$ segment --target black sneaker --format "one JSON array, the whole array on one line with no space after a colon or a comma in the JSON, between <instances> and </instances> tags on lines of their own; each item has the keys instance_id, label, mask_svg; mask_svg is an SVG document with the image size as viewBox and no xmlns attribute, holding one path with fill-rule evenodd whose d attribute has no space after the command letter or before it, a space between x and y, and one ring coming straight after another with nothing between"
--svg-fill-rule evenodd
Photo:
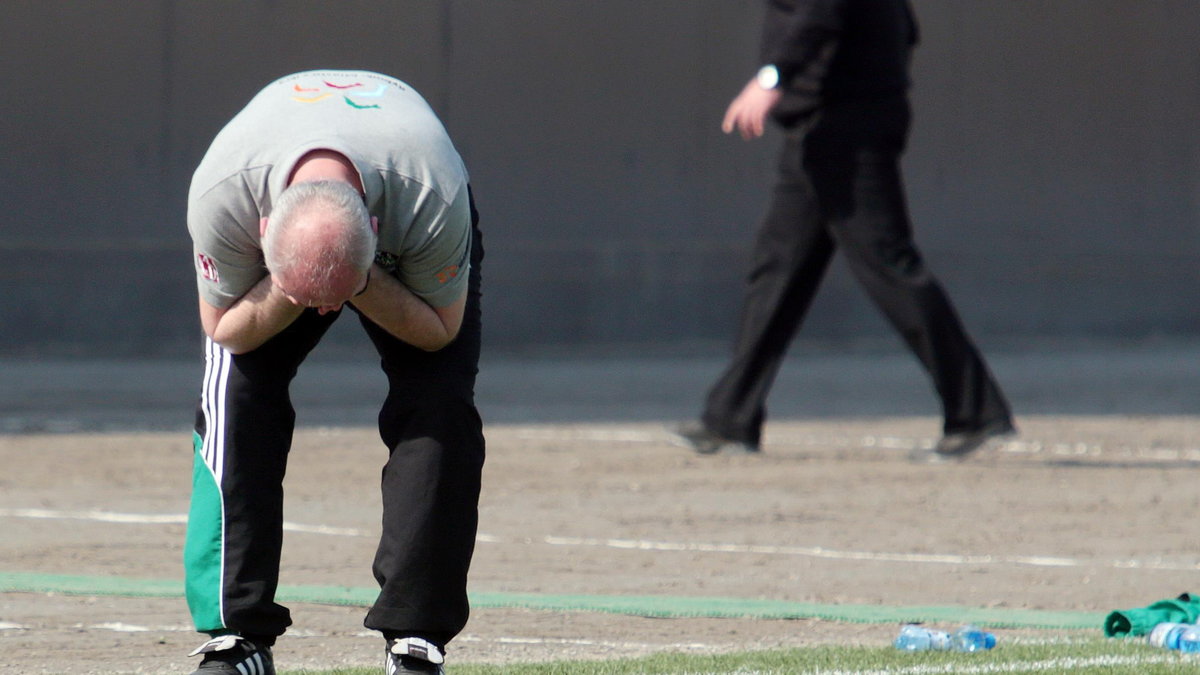
<instances>
[{"instance_id":1,"label":"black sneaker","mask_svg":"<svg viewBox=\"0 0 1200 675\"><path fill-rule=\"evenodd\" d=\"M275 675L275 671L270 647L256 643L237 635L226 635L214 638L190 653L189 656L205 655L202 661L192 675Z\"/></svg>"},{"instance_id":2,"label":"black sneaker","mask_svg":"<svg viewBox=\"0 0 1200 675\"><path fill-rule=\"evenodd\" d=\"M755 444L725 438L711 431L701 422L690 422L680 425L671 431L677 444L689 448L695 452L704 455L717 454L740 455L752 455L760 452L760 447Z\"/></svg>"},{"instance_id":3,"label":"black sneaker","mask_svg":"<svg viewBox=\"0 0 1200 675\"><path fill-rule=\"evenodd\" d=\"M409 637L387 641L385 661L385 675L421 674L426 675L444 675L444 656L438 646L421 638Z\"/></svg>"}]
</instances>

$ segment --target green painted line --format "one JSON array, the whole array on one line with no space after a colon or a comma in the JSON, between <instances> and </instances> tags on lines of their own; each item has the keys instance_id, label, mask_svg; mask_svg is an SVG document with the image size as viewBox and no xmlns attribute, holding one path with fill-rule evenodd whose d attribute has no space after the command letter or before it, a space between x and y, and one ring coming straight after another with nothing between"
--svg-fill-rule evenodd
<instances>
[{"instance_id":1,"label":"green painted line","mask_svg":"<svg viewBox=\"0 0 1200 675\"><path fill-rule=\"evenodd\" d=\"M565 595L497 592L471 592L471 606L478 608L519 608L548 611L587 611L667 618L674 617L791 619L815 618L856 623L900 623L904 622L971 623L992 627L1102 630L1107 613L998 608L981 608L946 606L890 606L802 603L785 601L711 597ZM17 572L0 572L0 592L58 593L68 595L143 597L184 597L183 581L135 579L106 576L55 575ZM278 601L367 607L373 603L378 591L372 588L340 586L303 586L281 585L277 593Z\"/></svg>"},{"instance_id":2,"label":"green painted line","mask_svg":"<svg viewBox=\"0 0 1200 675\"><path fill-rule=\"evenodd\" d=\"M183 597L183 583L179 581L157 580L136 580L117 577L65 575L13 572L0 572L0 592L20 592L53 593L69 595L119 596L136 597Z\"/></svg>"}]
</instances>

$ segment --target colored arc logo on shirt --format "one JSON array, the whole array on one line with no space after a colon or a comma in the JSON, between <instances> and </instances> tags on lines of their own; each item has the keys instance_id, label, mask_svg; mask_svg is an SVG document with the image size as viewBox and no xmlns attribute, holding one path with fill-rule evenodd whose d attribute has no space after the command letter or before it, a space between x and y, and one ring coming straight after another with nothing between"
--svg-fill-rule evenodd
<instances>
[{"instance_id":1,"label":"colored arc logo on shirt","mask_svg":"<svg viewBox=\"0 0 1200 675\"><path fill-rule=\"evenodd\" d=\"M293 100L302 103L316 103L339 96L343 102L354 109L380 109L381 105L369 102L369 99L381 98L389 85L381 83L374 91L358 90L365 85L361 82L355 82L342 84L323 80L320 86L312 87L304 87L299 84L293 86ZM368 99L368 101L359 101L354 99Z\"/></svg>"}]
</instances>

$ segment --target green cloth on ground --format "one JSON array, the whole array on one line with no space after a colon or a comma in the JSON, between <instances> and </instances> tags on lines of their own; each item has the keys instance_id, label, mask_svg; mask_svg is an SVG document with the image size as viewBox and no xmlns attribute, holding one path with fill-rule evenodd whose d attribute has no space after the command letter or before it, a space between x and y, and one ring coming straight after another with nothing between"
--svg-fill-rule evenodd
<instances>
[{"instance_id":1,"label":"green cloth on ground","mask_svg":"<svg viewBox=\"0 0 1200 675\"><path fill-rule=\"evenodd\" d=\"M1158 601L1144 608L1112 611L1105 619L1104 632L1107 637L1136 636L1147 635L1157 623L1166 622L1195 623L1200 616L1200 598L1184 593L1177 598Z\"/></svg>"}]
</instances>

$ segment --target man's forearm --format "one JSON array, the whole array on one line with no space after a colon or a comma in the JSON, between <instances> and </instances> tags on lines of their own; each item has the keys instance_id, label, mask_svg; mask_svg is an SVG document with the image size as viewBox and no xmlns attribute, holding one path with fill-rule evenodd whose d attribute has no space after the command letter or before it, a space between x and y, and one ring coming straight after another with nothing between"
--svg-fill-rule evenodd
<instances>
[{"instance_id":1,"label":"man's forearm","mask_svg":"<svg viewBox=\"0 0 1200 675\"><path fill-rule=\"evenodd\" d=\"M293 322L305 310L290 301L272 282L270 277L266 277L226 310L215 310L209 305L207 312L202 301L201 315L205 330L209 337L226 349L236 354L252 351L280 332Z\"/></svg>"},{"instance_id":2,"label":"man's forearm","mask_svg":"<svg viewBox=\"0 0 1200 675\"><path fill-rule=\"evenodd\" d=\"M462 308L460 303L452 308L436 310L413 293L398 280L377 266L371 275L367 288L361 295L351 298L350 302L365 316L397 338L416 347L429 351L436 351L448 345L456 336L461 323Z\"/></svg>"}]
</instances>

